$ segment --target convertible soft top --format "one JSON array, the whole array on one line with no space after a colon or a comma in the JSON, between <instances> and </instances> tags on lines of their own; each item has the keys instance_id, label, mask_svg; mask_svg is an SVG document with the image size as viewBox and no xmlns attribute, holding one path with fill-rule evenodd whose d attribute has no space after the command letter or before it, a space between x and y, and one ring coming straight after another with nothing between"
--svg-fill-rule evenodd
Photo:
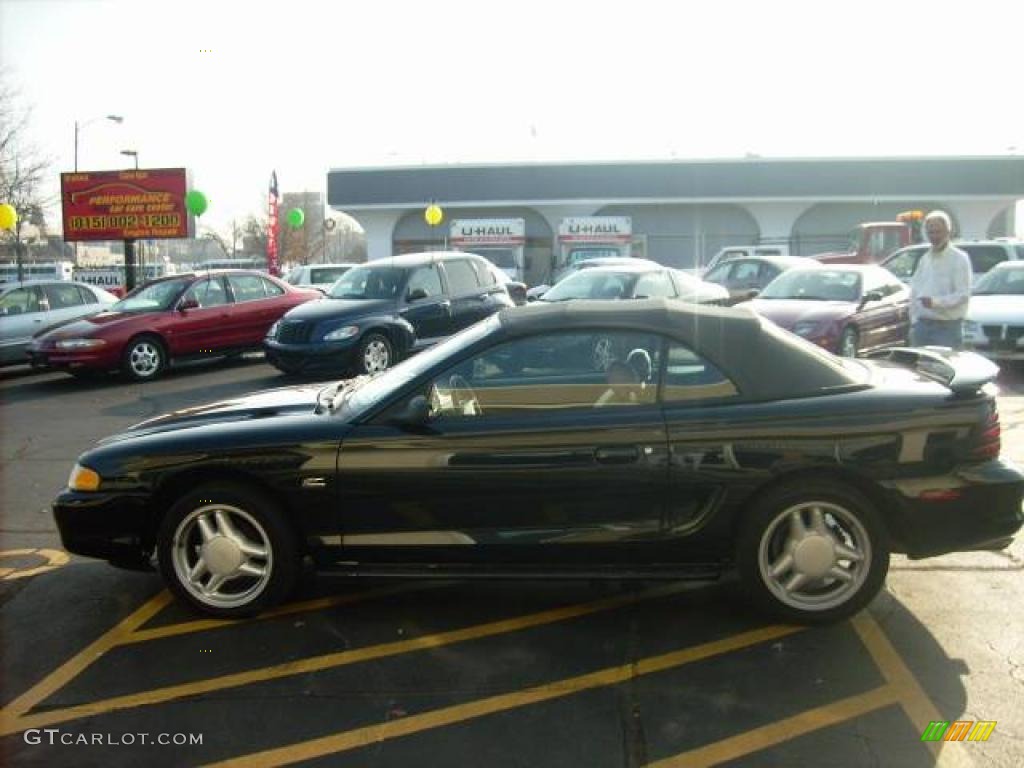
<instances>
[{"instance_id":1,"label":"convertible soft top","mask_svg":"<svg viewBox=\"0 0 1024 768\"><path fill-rule=\"evenodd\" d=\"M758 400L810 396L865 383L865 377L844 366L840 360L779 328L748 309L690 304L670 299L645 299L632 301L603 301L577 300L562 302L540 302L499 312L500 323L510 337L546 331L585 329L598 327L665 334L689 346L694 352L707 358L739 385L746 398Z\"/></svg>"}]
</instances>

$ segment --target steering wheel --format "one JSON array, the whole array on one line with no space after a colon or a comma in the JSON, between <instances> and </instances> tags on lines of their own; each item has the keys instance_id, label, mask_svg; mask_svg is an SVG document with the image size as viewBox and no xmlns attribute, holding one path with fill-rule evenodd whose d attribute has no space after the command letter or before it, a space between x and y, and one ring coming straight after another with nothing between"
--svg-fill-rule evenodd
<instances>
[{"instance_id":1,"label":"steering wheel","mask_svg":"<svg viewBox=\"0 0 1024 768\"><path fill-rule=\"evenodd\" d=\"M453 404L461 413L466 414L466 406L472 402L473 407L473 414L482 416L483 412L476 394L474 390L465 377L460 374L456 373L450 376L449 383Z\"/></svg>"}]
</instances>

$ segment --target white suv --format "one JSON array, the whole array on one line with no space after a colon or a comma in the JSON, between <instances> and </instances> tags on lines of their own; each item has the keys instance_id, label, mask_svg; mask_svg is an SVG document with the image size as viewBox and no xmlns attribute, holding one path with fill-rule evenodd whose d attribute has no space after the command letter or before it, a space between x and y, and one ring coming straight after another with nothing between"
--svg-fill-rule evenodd
<instances>
[{"instance_id":1,"label":"white suv","mask_svg":"<svg viewBox=\"0 0 1024 768\"><path fill-rule=\"evenodd\" d=\"M1006 261L1024 260L1024 241L1006 238L991 240L957 241L952 242L955 247L966 252L972 263L973 271L976 276L986 273L996 265ZM915 272L921 256L929 249L930 245L921 243L905 247L895 252L880 264L905 283L909 283Z\"/></svg>"}]
</instances>

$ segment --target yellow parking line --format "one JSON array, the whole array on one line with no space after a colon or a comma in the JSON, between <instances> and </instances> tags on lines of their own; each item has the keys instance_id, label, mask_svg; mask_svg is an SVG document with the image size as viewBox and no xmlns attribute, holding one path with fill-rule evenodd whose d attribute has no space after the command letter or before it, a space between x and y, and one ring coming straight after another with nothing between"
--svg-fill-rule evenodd
<instances>
[{"instance_id":1,"label":"yellow parking line","mask_svg":"<svg viewBox=\"0 0 1024 768\"><path fill-rule=\"evenodd\" d=\"M46 559L46 564L27 568L14 568L8 567L0 568L0 579L9 580L24 578L39 575L53 570L67 564L71 558L65 551L44 548L38 549L29 548L29 549L8 550L0 552L0 558L8 558L36 556Z\"/></svg>"},{"instance_id":2,"label":"yellow parking line","mask_svg":"<svg viewBox=\"0 0 1024 768\"><path fill-rule=\"evenodd\" d=\"M901 705L919 732L923 733L931 721L940 721L944 719L875 620L866 611L853 618L852 623L862 641L890 686L897 692ZM953 748L943 750L944 742L930 742L926 745L935 755L940 756L939 763L944 766L969 766L974 763L962 750Z\"/></svg>"},{"instance_id":3,"label":"yellow parking line","mask_svg":"<svg viewBox=\"0 0 1024 768\"><path fill-rule=\"evenodd\" d=\"M220 620L214 619L183 622L165 626L135 631L121 642L122 645L136 644L153 640L234 626L252 622L279 618L285 616L311 612L387 596L450 586L452 582L415 582L407 584L399 584L338 596L320 598L312 600L288 604L246 620Z\"/></svg>"},{"instance_id":4,"label":"yellow parking line","mask_svg":"<svg viewBox=\"0 0 1024 768\"><path fill-rule=\"evenodd\" d=\"M884 685L876 689L803 712L788 718L753 729L708 745L648 764L647 768L702 768L737 759L817 730L843 722L889 705L899 704L898 692L890 685Z\"/></svg>"},{"instance_id":5,"label":"yellow parking line","mask_svg":"<svg viewBox=\"0 0 1024 768\"><path fill-rule=\"evenodd\" d=\"M112 648L122 642L123 638L152 618L171 601L169 592L163 591L153 597L116 625L24 693L13 700L0 710L0 734L5 735L21 729L20 717L65 685Z\"/></svg>"},{"instance_id":6,"label":"yellow parking line","mask_svg":"<svg viewBox=\"0 0 1024 768\"><path fill-rule=\"evenodd\" d=\"M628 594L589 603L579 604L450 631L288 662L282 664L106 699L62 709L32 714L22 714L45 696L35 699L32 704L19 710L22 715L16 722L1 724L0 736L27 728L38 728L123 709L162 703L190 696L334 668L346 665L508 633L609 610L636 602L678 593L691 588L688 583L665 585L639 594Z\"/></svg>"},{"instance_id":7,"label":"yellow parking line","mask_svg":"<svg viewBox=\"0 0 1024 768\"><path fill-rule=\"evenodd\" d=\"M360 728L212 764L206 768L262 768L285 765L346 751L512 709L574 694L591 689L624 683L634 677L684 665L748 647L802 631L801 627L775 625L643 660L637 664L625 664L523 690L495 696Z\"/></svg>"}]
</instances>

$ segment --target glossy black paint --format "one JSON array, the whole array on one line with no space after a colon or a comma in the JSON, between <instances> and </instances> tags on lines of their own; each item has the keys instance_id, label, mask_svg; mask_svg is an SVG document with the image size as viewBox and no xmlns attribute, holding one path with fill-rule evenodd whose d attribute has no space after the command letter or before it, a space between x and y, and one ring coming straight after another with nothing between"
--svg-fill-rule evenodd
<instances>
[{"instance_id":1,"label":"glossy black paint","mask_svg":"<svg viewBox=\"0 0 1024 768\"><path fill-rule=\"evenodd\" d=\"M409 378L390 372L402 384L354 414L322 407L353 388L289 387L187 410L145 422L96 446L78 460L104 478L100 492L63 492L54 503L55 515L67 550L123 563L142 562L152 550L160 517L179 494L208 480L232 478L261 489L280 506L320 566L443 573L445 568L556 573L584 568L589 572L673 573L695 564L704 576L730 564L736 531L752 501L774 485L809 478L846 483L866 494L880 512L895 550L921 556L1003 543L1021 527L1022 474L1006 462L977 458L978 433L991 421L995 400L984 390L956 397L946 386L889 362L837 361L744 311L685 307L674 302L649 301L616 308L600 302L513 309L441 347L436 360ZM433 377L455 363L509 339L573 328L646 330L692 345L737 382L737 397L724 401L663 403L627 409L569 409L538 414L401 424L396 417ZM784 373L766 371L764 358L787 365ZM956 492L941 499L928 495L937 489Z\"/></svg>"}]
</instances>

